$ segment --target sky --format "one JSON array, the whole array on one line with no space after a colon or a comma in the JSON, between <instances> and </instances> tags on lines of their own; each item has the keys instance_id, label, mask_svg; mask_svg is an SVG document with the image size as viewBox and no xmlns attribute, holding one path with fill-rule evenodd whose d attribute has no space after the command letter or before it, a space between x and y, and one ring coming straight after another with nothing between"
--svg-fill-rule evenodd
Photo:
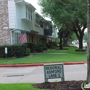
<instances>
[{"instance_id":1,"label":"sky","mask_svg":"<svg viewBox=\"0 0 90 90\"><path fill-rule=\"evenodd\" d=\"M39 5L38 4L38 0L24 0L30 3L35 7L37 12L41 15L43 15L41 13L41 9Z\"/></svg>"},{"instance_id":2,"label":"sky","mask_svg":"<svg viewBox=\"0 0 90 90\"><path fill-rule=\"evenodd\" d=\"M24 0L30 3L36 8L36 12L37 12L42 16L43 16L41 12L41 8L38 4L38 0ZM47 20L51 20L51 19L47 17L43 17Z\"/></svg>"}]
</instances>

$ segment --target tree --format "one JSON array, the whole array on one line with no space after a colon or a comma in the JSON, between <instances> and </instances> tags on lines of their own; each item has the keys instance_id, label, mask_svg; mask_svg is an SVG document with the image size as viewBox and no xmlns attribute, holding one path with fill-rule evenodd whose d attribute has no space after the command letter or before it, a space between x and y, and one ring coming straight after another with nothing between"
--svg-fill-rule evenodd
<instances>
[{"instance_id":1,"label":"tree","mask_svg":"<svg viewBox=\"0 0 90 90\"><path fill-rule=\"evenodd\" d=\"M76 33L73 33L70 39L70 43L71 42L75 40L77 40L77 38L75 34Z\"/></svg>"},{"instance_id":2,"label":"tree","mask_svg":"<svg viewBox=\"0 0 90 90\"><path fill-rule=\"evenodd\" d=\"M62 42L63 34L63 30L61 28L61 31L60 29L58 33L60 41L59 44L60 49L63 49L63 40Z\"/></svg>"},{"instance_id":3,"label":"tree","mask_svg":"<svg viewBox=\"0 0 90 90\"><path fill-rule=\"evenodd\" d=\"M69 40L72 34L72 32L67 29L63 28L61 28L58 33L58 34L60 41L59 46L60 44L60 49L63 49L63 47L69 46L68 43Z\"/></svg>"},{"instance_id":4,"label":"tree","mask_svg":"<svg viewBox=\"0 0 90 90\"><path fill-rule=\"evenodd\" d=\"M62 25L66 26L64 25L68 26L69 29L73 31L76 35L79 41L79 49L83 49L83 45L82 40L83 42L84 31L87 27L87 19L86 21L87 15L86 16L87 10L87 1L85 0L40 0L40 4L42 7L42 11L44 15L48 16L52 17L51 18L58 27L62 26L60 27L64 26Z\"/></svg>"},{"instance_id":5,"label":"tree","mask_svg":"<svg viewBox=\"0 0 90 90\"><path fill-rule=\"evenodd\" d=\"M87 30L88 34L87 38L88 36L87 47L87 55L88 53L87 58L87 83L90 83L90 0L87 0L88 7L87 16Z\"/></svg>"}]
</instances>

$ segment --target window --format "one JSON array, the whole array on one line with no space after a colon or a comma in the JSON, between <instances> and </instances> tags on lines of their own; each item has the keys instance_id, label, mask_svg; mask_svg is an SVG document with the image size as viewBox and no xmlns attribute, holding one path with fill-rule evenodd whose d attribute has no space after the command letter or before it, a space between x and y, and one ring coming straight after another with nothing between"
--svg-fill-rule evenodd
<instances>
[{"instance_id":1,"label":"window","mask_svg":"<svg viewBox=\"0 0 90 90\"><path fill-rule=\"evenodd\" d=\"M18 44L19 43L19 39L20 33L14 33L12 34L12 38L13 42L12 40L13 44Z\"/></svg>"},{"instance_id":2,"label":"window","mask_svg":"<svg viewBox=\"0 0 90 90\"><path fill-rule=\"evenodd\" d=\"M26 5L26 19L28 16L28 9Z\"/></svg>"},{"instance_id":3,"label":"window","mask_svg":"<svg viewBox=\"0 0 90 90\"><path fill-rule=\"evenodd\" d=\"M26 12L26 19L27 17L27 10Z\"/></svg>"},{"instance_id":4,"label":"window","mask_svg":"<svg viewBox=\"0 0 90 90\"><path fill-rule=\"evenodd\" d=\"M31 14L31 21L32 19L32 12Z\"/></svg>"},{"instance_id":5,"label":"window","mask_svg":"<svg viewBox=\"0 0 90 90\"><path fill-rule=\"evenodd\" d=\"M31 16L30 12L28 12L28 16L29 20L31 20Z\"/></svg>"},{"instance_id":6,"label":"window","mask_svg":"<svg viewBox=\"0 0 90 90\"><path fill-rule=\"evenodd\" d=\"M28 18L31 22L32 18L32 14L29 10L28 12Z\"/></svg>"}]
</instances>

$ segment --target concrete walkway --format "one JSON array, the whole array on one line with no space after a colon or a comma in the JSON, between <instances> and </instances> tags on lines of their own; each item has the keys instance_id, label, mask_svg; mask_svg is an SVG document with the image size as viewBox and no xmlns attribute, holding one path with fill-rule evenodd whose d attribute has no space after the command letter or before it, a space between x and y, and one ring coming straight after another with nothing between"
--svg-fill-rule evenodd
<instances>
[{"instance_id":1,"label":"concrete walkway","mask_svg":"<svg viewBox=\"0 0 90 90\"><path fill-rule=\"evenodd\" d=\"M36 83L40 83L44 82L44 69L42 64L41 66L37 65L39 66L27 67L7 67L9 68L5 67L0 68L0 83L21 83L25 82ZM73 64L75 65L71 64L70 64L65 65L64 63L64 68L65 80L86 80L86 75L87 65L83 63L79 64ZM48 80L51 81L60 81L60 79L54 79L52 80Z\"/></svg>"}]
</instances>

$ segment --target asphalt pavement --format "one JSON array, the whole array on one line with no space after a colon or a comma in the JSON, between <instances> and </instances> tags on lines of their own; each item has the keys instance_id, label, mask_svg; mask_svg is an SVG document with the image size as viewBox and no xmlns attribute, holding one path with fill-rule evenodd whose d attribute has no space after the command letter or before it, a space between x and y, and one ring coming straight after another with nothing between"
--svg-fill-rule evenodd
<instances>
[{"instance_id":1,"label":"asphalt pavement","mask_svg":"<svg viewBox=\"0 0 90 90\"><path fill-rule=\"evenodd\" d=\"M33 66L28 66L28 65L25 67L19 67L19 64L18 67L14 67L16 66L12 67L13 66L9 67L1 67L0 70L0 83L41 83L45 82L44 77L44 69L43 64L37 65L35 67L35 63ZM76 64L78 63L74 64L73 63L71 64L64 64L64 73L65 81L78 80L86 80L87 72L87 65L84 63ZM61 81L61 79L57 78L59 79L49 79L49 82L54 82L52 81L56 82Z\"/></svg>"}]
</instances>

